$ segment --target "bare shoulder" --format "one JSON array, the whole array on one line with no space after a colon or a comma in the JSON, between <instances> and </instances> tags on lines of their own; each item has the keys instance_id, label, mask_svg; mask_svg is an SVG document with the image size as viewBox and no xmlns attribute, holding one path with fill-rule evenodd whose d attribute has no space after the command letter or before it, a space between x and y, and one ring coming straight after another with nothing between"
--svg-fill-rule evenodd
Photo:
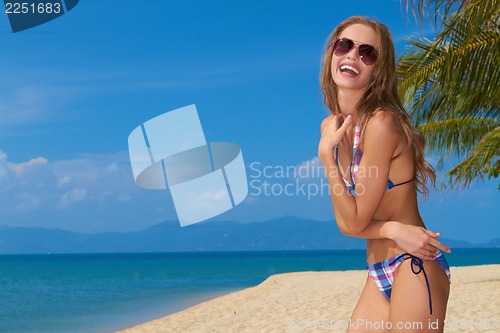
<instances>
[{"instance_id":1,"label":"bare shoulder","mask_svg":"<svg viewBox=\"0 0 500 333\"><path fill-rule=\"evenodd\" d=\"M389 110L378 109L368 121L363 134L362 148L367 150L374 149L379 153L383 150L386 150L388 157L394 157L407 141L405 137L403 126L398 116Z\"/></svg>"},{"instance_id":2,"label":"bare shoulder","mask_svg":"<svg viewBox=\"0 0 500 333\"><path fill-rule=\"evenodd\" d=\"M331 114L329 115L322 120L320 127L320 133L322 133L324 129L329 123L334 116L332 115L334 114Z\"/></svg>"},{"instance_id":3,"label":"bare shoulder","mask_svg":"<svg viewBox=\"0 0 500 333\"><path fill-rule=\"evenodd\" d=\"M403 134L404 132L402 125L397 115L390 111L382 109L377 109L374 113L372 117L367 121L365 132L365 136L390 136Z\"/></svg>"}]
</instances>

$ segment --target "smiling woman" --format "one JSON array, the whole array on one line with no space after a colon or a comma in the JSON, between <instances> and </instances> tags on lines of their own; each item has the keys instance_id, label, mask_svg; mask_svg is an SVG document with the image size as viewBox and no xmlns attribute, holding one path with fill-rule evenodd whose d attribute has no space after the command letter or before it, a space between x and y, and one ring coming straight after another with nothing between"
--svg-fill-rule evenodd
<instances>
[{"instance_id":1,"label":"smiling woman","mask_svg":"<svg viewBox=\"0 0 500 333\"><path fill-rule=\"evenodd\" d=\"M367 263L369 276L351 318L352 322L388 323L379 332L389 332L399 323L421 323L405 332L442 332L449 292L449 267L440 250L449 251L447 247L436 240L439 235L427 229L419 213L417 202L417 191L427 194L426 179L436 180L434 170L423 157L425 142L423 136L412 126L411 119L405 111L398 96L394 48L388 28L383 24L361 17L352 17L339 25L328 38L321 75L322 90L325 104L332 112L321 124L321 137L318 148L318 154L324 166L331 190L330 195L338 227L344 235L367 239ZM369 327L349 327L348 332L371 332ZM430 328L426 326L430 320L440 324Z\"/></svg>"}]
</instances>

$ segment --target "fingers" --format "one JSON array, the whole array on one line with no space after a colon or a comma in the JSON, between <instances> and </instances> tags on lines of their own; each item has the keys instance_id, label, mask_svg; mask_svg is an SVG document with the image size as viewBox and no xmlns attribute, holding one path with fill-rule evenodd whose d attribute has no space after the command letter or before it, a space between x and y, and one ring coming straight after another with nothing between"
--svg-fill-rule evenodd
<instances>
[{"instance_id":1,"label":"fingers","mask_svg":"<svg viewBox=\"0 0 500 333\"><path fill-rule=\"evenodd\" d=\"M435 252L432 253L428 252L424 252L420 251L420 252L411 253L411 254L416 256L424 260L428 260L428 261L436 259L435 258Z\"/></svg>"},{"instance_id":2,"label":"fingers","mask_svg":"<svg viewBox=\"0 0 500 333\"><path fill-rule=\"evenodd\" d=\"M436 240L437 239L433 239L428 243L438 249L443 251L447 253L451 253L451 249L442 243Z\"/></svg>"},{"instance_id":3,"label":"fingers","mask_svg":"<svg viewBox=\"0 0 500 333\"><path fill-rule=\"evenodd\" d=\"M350 115L344 118L345 117L341 114L336 114L338 115L330 115L322 121L321 128L321 134L322 134L326 131L328 127L332 126L333 130L336 131L341 129L345 132L352 121L352 116Z\"/></svg>"},{"instance_id":4,"label":"fingers","mask_svg":"<svg viewBox=\"0 0 500 333\"><path fill-rule=\"evenodd\" d=\"M335 116L334 114L332 121L335 121L337 128L339 128L347 121L348 123L351 122L352 118L352 116L350 115L345 116L342 114L336 114Z\"/></svg>"},{"instance_id":5,"label":"fingers","mask_svg":"<svg viewBox=\"0 0 500 333\"><path fill-rule=\"evenodd\" d=\"M345 118L341 115L337 115L335 119L333 120L332 125L336 133L340 134L341 138L344 135L350 125L352 121L352 117L353 116L349 115Z\"/></svg>"},{"instance_id":6,"label":"fingers","mask_svg":"<svg viewBox=\"0 0 500 333\"><path fill-rule=\"evenodd\" d=\"M410 253L424 260L434 260L436 257L440 249L441 250L447 252L448 248L441 243L436 241L436 245L438 245L439 246L434 246L429 244L424 248L419 248L414 250L413 253L411 251Z\"/></svg>"},{"instance_id":7,"label":"fingers","mask_svg":"<svg viewBox=\"0 0 500 333\"><path fill-rule=\"evenodd\" d=\"M426 234L434 238L436 238L440 237L440 233L433 232L432 230L424 229L423 229Z\"/></svg>"},{"instance_id":8,"label":"fingers","mask_svg":"<svg viewBox=\"0 0 500 333\"><path fill-rule=\"evenodd\" d=\"M425 233L433 238L434 239L429 240L429 244L437 249L441 250L447 253L451 253L451 252L450 248L445 245L437 240L435 239L441 236L442 235L438 232L434 232L430 230L426 229L424 229Z\"/></svg>"},{"instance_id":9,"label":"fingers","mask_svg":"<svg viewBox=\"0 0 500 333\"><path fill-rule=\"evenodd\" d=\"M331 123L335 130L338 130L339 126L340 128L344 119L342 115L341 114L337 114L332 118Z\"/></svg>"},{"instance_id":10,"label":"fingers","mask_svg":"<svg viewBox=\"0 0 500 333\"><path fill-rule=\"evenodd\" d=\"M429 251L425 249L420 248L410 251L407 252L410 253L410 254L418 257L424 260L433 260L436 254L435 251Z\"/></svg>"},{"instance_id":11,"label":"fingers","mask_svg":"<svg viewBox=\"0 0 500 333\"><path fill-rule=\"evenodd\" d=\"M328 124L324 126L321 132L321 136L323 136L323 135L328 128L329 126L329 124Z\"/></svg>"},{"instance_id":12,"label":"fingers","mask_svg":"<svg viewBox=\"0 0 500 333\"><path fill-rule=\"evenodd\" d=\"M338 117L341 115L331 115L326 118L323 121L321 125L321 137L327 131L330 126L332 126L335 132L337 129L336 123L337 125L338 121Z\"/></svg>"},{"instance_id":13,"label":"fingers","mask_svg":"<svg viewBox=\"0 0 500 333\"><path fill-rule=\"evenodd\" d=\"M353 116L349 115L344 119L344 123L343 121L341 128L340 126L339 130L343 130L343 132L345 132L351 123L352 121L352 117Z\"/></svg>"},{"instance_id":14,"label":"fingers","mask_svg":"<svg viewBox=\"0 0 500 333\"><path fill-rule=\"evenodd\" d=\"M435 260L438 253L438 251L434 246L432 250L424 249L417 249L413 251L414 253L409 252L424 260Z\"/></svg>"}]
</instances>

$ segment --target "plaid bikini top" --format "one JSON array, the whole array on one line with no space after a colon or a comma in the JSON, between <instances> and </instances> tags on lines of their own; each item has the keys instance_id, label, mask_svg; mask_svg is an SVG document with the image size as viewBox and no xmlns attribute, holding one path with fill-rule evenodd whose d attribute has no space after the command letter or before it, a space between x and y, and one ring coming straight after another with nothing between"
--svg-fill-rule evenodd
<instances>
[{"instance_id":1,"label":"plaid bikini top","mask_svg":"<svg viewBox=\"0 0 500 333\"><path fill-rule=\"evenodd\" d=\"M349 190L352 196L356 196L355 188L356 184L356 179L358 172L359 167L363 153L358 147L360 139L360 123L358 122L355 128L355 133L352 152L352 161L349 170L350 182L343 177L342 178L345 184ZM407 183L412 182L414 178L397 184L394 184L389 178L386 186L386 190L389 190L397 186L403 185ZM336 157L336 164L339 165L338 160L338 147L335 145L334 149Z\"/></svg>"}]
</instances>

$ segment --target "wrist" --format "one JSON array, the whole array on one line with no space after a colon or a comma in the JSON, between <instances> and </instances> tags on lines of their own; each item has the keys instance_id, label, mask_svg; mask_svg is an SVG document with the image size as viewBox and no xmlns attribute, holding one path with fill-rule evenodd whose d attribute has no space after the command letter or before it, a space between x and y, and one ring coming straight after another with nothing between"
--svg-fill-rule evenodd
<instances>
[{"instance_id":1,"label":"wrist","mask_svg":"<svg viewBox=\"0 0 500 333\"><path fill-rule=\"evenodd\" d=\"M384 236L389 239L394 241L399 229L400 225L398 222L393 221L389 221L385 223L384 228Z\"/></svg>"},{"instance_id":2,"label":"wrist","mask_svg":"<svg viewBox=\"0 0 500 333\"><path fill-rule=\"evenodd\" d=\"M333 147L325 146L321 146L318 150L318 154L319 158L323 161L332 159L334 156Z\"/></svg>"}]
</instances>

